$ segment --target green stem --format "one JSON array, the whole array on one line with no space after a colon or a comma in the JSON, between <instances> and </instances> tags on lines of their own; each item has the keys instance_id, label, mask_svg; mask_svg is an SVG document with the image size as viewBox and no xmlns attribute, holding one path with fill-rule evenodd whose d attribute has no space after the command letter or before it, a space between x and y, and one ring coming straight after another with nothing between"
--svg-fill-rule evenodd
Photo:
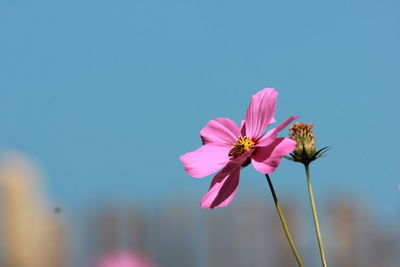
<instances>
[{"instance_id":1,"label":"green stem","mask_svg":"<svg viewBox=\"0 0 400 267\"><path fill-rule=\"evenodd\" d=\"M286 221L281 209L273 186L270 178L268 174L265 174L267 180L275 203L276 208L278 213L287 238L293 252L295 256L297 262L300 267L304 267L304 265L295 245L290 232L287 225Z\"/></svg>"},{"instance_id":2,"label":"green stem","mask_svg":"<svg viewBox=\"0 0 400 267\"><path fill-rule=\"evenodd\" d=\"M324 250L322 238L317 214L315 202L311 183L311 179L310 175L309 166L310 165L306 164L305 167L307 177L307 181L309 194L311 206L313 214L314 223L317 237L321 259L323 267L327 267L327 264Z\"/></svg>"}]
</instances>

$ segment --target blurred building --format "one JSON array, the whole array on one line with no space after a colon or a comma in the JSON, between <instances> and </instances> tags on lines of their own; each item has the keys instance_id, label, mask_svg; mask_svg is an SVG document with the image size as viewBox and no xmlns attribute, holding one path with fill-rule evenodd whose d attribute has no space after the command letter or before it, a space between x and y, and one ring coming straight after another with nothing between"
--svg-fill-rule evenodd
<instances>
[{"instance_id":1,"label":"blurred building","mask_svg":"<svg viewBox=\"0 0 400 267\"><path fill-rule=\"evenodd\" d=\"M359 221L360 217L357 209L351 202L343 201L336 201L331 204L328 210L328 219L330 227L330 231L328 247L330 254L330 259L335 266L352 267L360 266L359 258L360 258L358 247L358 240L361 230L357 228L361 222Z\"/></svg>"},{"instance_id":2,"label":"blurred building","mask_svg":"<svg viewBox=\"0 0 400 267\"><path fill-rule=\"evenodd\" d=\"M65 234L63 225L48 206L41 190L41 184L36 172L31 164L25 159L17 155L13 155L4 159L1 167L0 176L0 185L2 212L1 216L2 220L2 236L4 236L4 249L3 253L4 257L4 265L7 267L40 267L49 266L60 267L65 266L65 260L64 255L66 248L64 245Z\"/></svg>"},{"instance_id":3,"label":"blurred building","mask_svg":"<svg viewBox=\"0 0 400 267\"><path fill-rule=\"evenodd\" d=\"M257 200L255 199L248 202L239 203L236 209L229 209L214 211L208 211L209 220L208 229L208 239L209 261L207 266L259 266L262 264L275 265L276 257L272 256L275 254L274 242L276 241L274 234L274 224L273 217L270 216L271 208L265 205L265 200Z\"/></svg>"},{"instance_id":4,"label":"blurred building","mask_svg":"<svg viewBox=\"0 0 400 267\"><path fill-rule=\"evenodd\" d=\"M193 211L187 204L173 200L172 201L165 203L163 207L158 213L154 215L153 220L149 225L152 227L151 234L153 250L152 254L159 265L164 267L183 266L198 266L195 261L196 259L196 250L201 249L198 245L196 238L198 231L202 231L203 226L195 223ZM195 225L198 227L193 227Z\"/></svg>"}]
</instances>

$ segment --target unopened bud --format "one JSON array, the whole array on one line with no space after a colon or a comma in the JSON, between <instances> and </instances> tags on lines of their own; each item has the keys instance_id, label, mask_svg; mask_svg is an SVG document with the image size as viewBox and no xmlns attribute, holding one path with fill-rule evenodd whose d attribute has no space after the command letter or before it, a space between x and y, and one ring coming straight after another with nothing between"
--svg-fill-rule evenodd
<instances>
[{"instance_id":1,"label":"unopened bud","mask_svg":"<svg viewBox=\"0 0 400 267\"><path fill-rule=\"evenodd\" d=\"M314 124L308 124L308 125L303 122L297 122L292 125L289 129L290 132L289 135L290 138L296 141L296 147L294 152L290 154L292 156L286 158L297 162L301 162L304 164L308 164L314 160L322 156L328 147L325 147L317 152L316 150L314 134L312 129Z\"/></svg>"}]
</instances>

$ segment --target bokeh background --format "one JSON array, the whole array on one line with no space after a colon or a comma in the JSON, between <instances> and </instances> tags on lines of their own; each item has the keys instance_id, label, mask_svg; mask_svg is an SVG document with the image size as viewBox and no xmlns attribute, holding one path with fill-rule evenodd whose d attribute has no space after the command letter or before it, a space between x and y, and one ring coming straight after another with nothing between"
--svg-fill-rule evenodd
<instances>
[{"instance_id":1,"label":"bokeh background","mask_svg":"<svg viewBox=\"0 0 400 267\"><path fill-rule=\"evenodd\" d=\"M7 267L95 266L102 258L123 253L140 259L142 266L296 266L284 238L265 179L250 166L243 171L235 200L227 207L216 210L201 210L197 203L208 188L211 178L194 179L184 172L178 156L200 146L199 130L212 118L225 117L241 122L252 94L266 87L275 87L279 93L276 118L279 123L291 115L299 115L301 121L314 124L317 146L332 146L327 156L312 165L313 182L330 266L400 266L400 203L398 151L400 80L400 2L393 0L335 1L225 1L196 0L96 1L92 0L46 1L22 1L0 0L0 130L1 168L0 265ZM319 261L302 165L283 160L281 166L271 176L289 217L300 252L309 266L318 266Z\"/></svg>"}]
</instances>

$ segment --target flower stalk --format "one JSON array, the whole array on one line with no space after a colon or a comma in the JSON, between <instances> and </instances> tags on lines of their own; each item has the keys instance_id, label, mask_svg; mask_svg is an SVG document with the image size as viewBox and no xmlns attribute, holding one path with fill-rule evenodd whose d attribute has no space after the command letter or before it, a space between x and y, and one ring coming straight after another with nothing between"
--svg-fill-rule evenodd
<instances>
[{"instance_id":1,"label":"flower stalk","mask_svg":"<svg viewBox=\"0 0 400 267\"><path fill-rule=\"evenodd\" d=\"M324 249L320 228L318 219L312 186L311 181L309 166L311 162L321 157L325 156L325 154L329 149L329 147L325 147L319 150L316 150L314 133L312 129L314 124L306 124L302 122L298 122L293 124L294 125L289 128L290 132L289 137L296 141L296 149L286 158L293 161L301 163L305 166L305 168L307 179L307 183L311 206L312 210L315 229L317 237L320 254L323 267L327 267L327 264Z\"/></svg>"},{"instance_id":2,"label":"flower stalk","mask_svg":"<svg viewBox=\"0 0 400 267\"><path fill-rule=\"evenodd\" d=\"M268 174L265 174L274 201L279 217L283 227L287 238L297 262L300 267L304 267L304 265L295 245L288 227L284 216L282 211L277 197L271 180Z\"/></svg>"},{"instance_id":3,"label":"flower stalk","mask_svg":"<svg viewBox=\"0 0 400 267\"><path fill-rule=\"evenodd\" d=\"M319 247L320 255L323 267L327 267L327 264L325 254L322 237L317 213L316 208L312 187L310 173L308 164L306 164L305 167L306 172L308 189L313 216L316 233Z\"/></svg>"}]
</instances>

